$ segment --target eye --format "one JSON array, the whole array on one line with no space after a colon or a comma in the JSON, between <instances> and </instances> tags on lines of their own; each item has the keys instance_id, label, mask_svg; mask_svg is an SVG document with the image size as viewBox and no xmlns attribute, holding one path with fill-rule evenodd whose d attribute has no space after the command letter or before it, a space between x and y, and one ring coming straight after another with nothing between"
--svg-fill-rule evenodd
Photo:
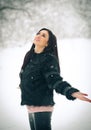
<instances>
[{"instance_id":1,"label":"eye","mask_svg":"<svg viewBox=\"0 0 91 130\"><path fill-rule=\"evenodd\" d=\"M37 33L35 34L38 35L41 33L39 32Z\"/></svg>"},{"instance_id":2,"label":"eye","mask_svg":"<svg viewBox=\"0 0 91 130\"><path fill-rule=\"evenodd\" d=\"M44 34L41 35L44 37L46 37L46 35Z\"/></svg>"},{"instance_id":3,"label":"eye","mask_svg":"<svg viewBox=\"0 0 91 130\"><path fill-rule=\"evenodd\" d=\"M37 33L36 34L36 35L40 35L45 38L46 38L46 34L44 33L39 32Z\"/></svg>"}]
</instances>

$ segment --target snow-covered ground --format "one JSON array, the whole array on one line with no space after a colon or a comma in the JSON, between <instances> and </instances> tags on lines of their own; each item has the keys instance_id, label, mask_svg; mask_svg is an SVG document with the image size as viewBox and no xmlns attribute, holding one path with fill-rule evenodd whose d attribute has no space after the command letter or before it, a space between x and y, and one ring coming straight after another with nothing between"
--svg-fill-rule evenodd
<instances>
[{"instance_id":1,"label":"snow-covered ground","mask_svg":"<svg viewBox=\"0 0 91 130\"><path fill-rule=\"evenodd\" d=\"M0 49L0 130L29 130L29 126L27 112L26 107L22 107L20 104L20 90L18 89L19 81L19 74L20 68L22 64L25 53L29 50L30 46L29 43L28 45L21 47L8 48L4 49ZM64 78L64 80L68 81L72 86L77 88L81 90L83 92L88 93L90 99L91 97L91 46L91 39L67 39L59 41L58 42L58 46L60 61L61 70L61 74ZM82 130L90 130L91 128L91 104L81 101L77 100L73 102L74 101L68 101L64 96L57 94L54 91L55 95L54 99L56 103L52 118L52 124L53 130Z\"/></svg>"}]
</instances>

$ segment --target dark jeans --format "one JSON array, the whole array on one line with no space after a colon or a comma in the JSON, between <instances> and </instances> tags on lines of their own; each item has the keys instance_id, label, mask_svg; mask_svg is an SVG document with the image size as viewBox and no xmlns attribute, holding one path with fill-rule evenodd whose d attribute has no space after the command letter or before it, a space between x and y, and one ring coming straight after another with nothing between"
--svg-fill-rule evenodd
<instances>
[{"instance_id":1,"label":"dark jeans","mask_svg":"<svg viewBox=\"0 0 91 130\"><path fill-rule=\"evenodd\" d=\"M35 113L29 113L29 121L31 130L51 130L51 120L52 112L37 112Z\"/></svg>"}]
</instances>

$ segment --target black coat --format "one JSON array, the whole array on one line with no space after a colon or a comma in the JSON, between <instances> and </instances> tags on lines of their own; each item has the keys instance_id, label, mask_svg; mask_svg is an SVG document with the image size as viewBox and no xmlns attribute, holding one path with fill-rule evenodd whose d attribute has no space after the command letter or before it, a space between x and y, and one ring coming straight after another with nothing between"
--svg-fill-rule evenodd
<instances>
[{"instance_id":1,"label":"black coat","mask_svg":"<svg viewBox=\"0 0 91 130\"><path fill-rule=\"evenodd\" d=\"M68 100L74 100L75 98L70 95L74 92L76 92L80 91L75 88L71 87L71 85L67 82L62 80L64 79L61 77L59 72L57 59L53 55L49 54L39 53L41 54L34 53L28 64L25 68L25 69L21 71L20 75L20 79L21 97L21 105L27 105L42 106L46 106L50 105L53 106L55 104L53 98L53 90L57 91L56 92L66 96Z\"/></svg>"}]
</instances>

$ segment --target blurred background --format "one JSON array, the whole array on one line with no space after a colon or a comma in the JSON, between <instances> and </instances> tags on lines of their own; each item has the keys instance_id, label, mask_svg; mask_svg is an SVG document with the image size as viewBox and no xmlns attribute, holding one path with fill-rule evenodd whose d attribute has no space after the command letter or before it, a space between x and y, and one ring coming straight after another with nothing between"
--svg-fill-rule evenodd
<instances>
[{"instance_id":1,"label":"blurred background","mask_svg":"<svg viewBox=\"0 0 91 130\"><path fill-rule=\"evenodd\" d=\"M83 92L87 93L89 98L91 98L91 78L90 80L91 74L91 0L49 0L8 0L0 0L0 130L29 130L29 125L27 111L25 106L22 107L20 104L21 99L20 98L20 90L18 89L19 83L19 74L25 53L29 50L32 44L33 38L38 30L39 30L43 27L50 28L48 29L52 30L57 37L58 43L58 48L60 61L61 73L65 80L69 82L72 86L77 88ZM91 130L91 104L89 103L78 100L72 101L68 101L65 97L54 92L54 99L56 103L52 118L52 129L55 130L69 130L67 129L74 130Z\"/></svg>"}]
</instances>

